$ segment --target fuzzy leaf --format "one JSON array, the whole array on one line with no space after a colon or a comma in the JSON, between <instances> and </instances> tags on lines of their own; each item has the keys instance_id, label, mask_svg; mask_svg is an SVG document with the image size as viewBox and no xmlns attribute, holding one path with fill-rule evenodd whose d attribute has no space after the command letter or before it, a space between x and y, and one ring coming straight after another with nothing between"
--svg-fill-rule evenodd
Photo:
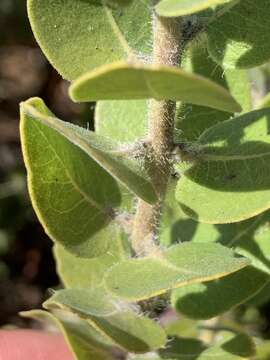
<instances>
[{"instance_id":1,"label":"fuzzy leaf","mask_svg":"<svg viewBox=\"0 0 270 360\"><path fill-rule=\"evenodd\" d=\"M126 350L137 353L142 353L154 350L163 346L166 341L166 336L164 330L156 323L148 318L140 315L133 311L130 305L122 303L108 295L102 290L97 289L92 291L84 290L70 290L57 291L44 305L47 308L60 308L69 310L82 317L104 335Z\"/></svg>"},{"instance_id":2,"label":"fuzzy leaf","mask_svg":"<svg viewBox=\"0 0 270 360\"><path fill-rule=\"evenodd\" d=\"M110 347L103 342L100 335L84 320L72 319L66 314L56 313L53 314L46 311L36 310L26 312L22 312L20 316L33 319L54 325L61 331L73 355L75 360L88 360L92 358L96 360L111 360L115 359L109 351Z\"/></svg>"},{"instance_id":3,"label":"fuzzy leaf","mask_svg":"<svg viewBox=\"0 0 270 360\"><path fill-rule=\"evenodd\" d=\"M115 140L125 143L130 143L146 137L147 131L147 102L144 100L124 101L99 101L97 104L95 114L95 128L97 133Z\"/></svg>"},{"instance_id":4,"label":"fuzzy leaf","mask_svg":"<svg viewBox=\"0 0 270 360\"><path fill-rule=\"evenodd\" d=\"M47 0L28 0L28 12L31 25L35 36L40 46L49 60L64 78L71 80L94 68L120 59L131 58L143 56L151 50L151 15L149 0L141 1L119 1L96 0L82 1L67 0L63 1Z\"/></svg>"},{"instance_id":5,"label":"fuzzy leaf","mask_svg":"<svg viewBox=\"0 0 270 360\"><path fill-rule=\"evenodd\" d=\"M254 360L268 360L270 356L270 341L268 340L264 340L264 341L259 343L257 346L256 356L253 356L255 357L251 359Z\"/></svg>"},{"instance_id":6,"label":"fuzzy leaf","mask_svg":"<svg viewBox=\"0 0 270 360\"><path fill-rule=\"evenodd\" d=\"M138 259L125 260L117 264L110 269L105 276L106 287L112 294L130 301L136 301L145 299L160 295L172 289L181 287L188 284L217 279L239 270L248 265L249 261L243 257L239 257L232 251L217 244L200 244L186 243L174 246L157 255Z\"/></svg>"},{"instance_id":7,"label":"fuzzy leaf","mask_svg":"<svg viewBox=\"0 0 270 360\"><path fill-rule=\"evenodd\" d=\"M66 288L85 288L89 289L103 286L103 280L104 274L108 268L127 257L129 252L127 241L123 239L119 238L111 244L109 251L105 254L91 259L80 258L66 250L60 245L56 245L54 249L54 254L56 259L57 271ZM111 234L107 233L107 237L110 238Z\"/></svg>"},{"instance_id":8,"label":"fuzzy leaf","mask_svg":"<svg viewBox=\"0 0 270 360\"><path fill-rule=\"evenodd\" d=\"M252 68L267 62L270 58L270 36L268 28L270 13L269 0L241 0L234 7L222 15L217 17L215 21L210 24L208 31L208 46L209 52L213 59L225 68Z\"/></svg>"},{"instance_id":9,"label":"fuzzy leaf","mask_svg":"<svg viewBox=\"0 0 270 360\"><path fill-rule=\"evenodd\" d=\"M250 111L252 107L251 94L251 89L250 80L246 70L227 70L224 74L224 70L219 66L209 57L204 39L199 43L196 41L191 46L184 60L183 65L186 71L198 74L204 76L227 89L228 89L241 106L244 112ZM177 110L176 127L182 132L177 137L186 141L194 141L208 128L231 117L230 113L202 106L187 104L181 104Z\"/></svg>"},{"instance_id":10,"label":"fuzzy leaf","mask_svg":"<svg viewBox=\"0 0 270 360\"><path fill-rule=\"evenodd\" d=\"M189 285L173 291L171 300L174 308L179 312L192 319L209 319L224 313L234 307L245 302L261 291L270 280L268 275L250 266L219 280L212 281L205 283L195 284Z\"/></svg>"},{"instance_id":11,"label":"fuzzy leaf","mask_svg":"<svg viewBox=\"0 0 270 360\"><path fill-rule=\"evenodd\" d=\"M40 220L49 236L55 241L59 242L70 251L82 257L94 257L107 252L110 244L121 236L121 231L115 224L111 224L113 208L119 209L121 205L121 192L116 182L94 161L81 150L55 131L37 121L33 121L22 109L21 116L21 134L24 157L28 173L28 184L33 205ZM52 115L40 99L30 99L27 104L33 106L43 114Z\"/></svg>"},{"instance_id":12,"label":"fuzzy leaf","mask_svg":"<svg viewBox=\"0 0 270 360\"><path fill-rule=\"evenodd\" d=\"M216 344L210 347L208 347L199 340L191 338L175 338L169 343L166 349L162 350L155 354L152 353L134 357L134 360L209 360L213 359L226 360L245 360L254 354L254 345L251 339L246 334L240 333L237 334L232 332L223 332L222 334L218 333L219 338L223 338Z\"/></svg>"},{"instance_id":13,"label":"fuzzy leaf","mask_svg":"<svg viewBox=\"0 0 270 360\"><path fill-rule=\"evenodd\" d=\"M197 151L201 152L196 163L187 169L183 169L183 163L178 169L183 171L183 175L179 182L176 192L176 197L185 212L191 217L202 222L219 224L239 221L250 218L267 210L270 206L269 196L270 192L270 174L268 166L270 157L270 148L269 123L270 109L254 111L217 125L209 129L199 138Z\"/></svg>"},{"instance_id":14,"label":"fuzzy leaf","mask_svg":"<svg viewBox=\"0 0 270 360\"><path fill-rule=\"evenodd\" d=\"M195 13L217 5L219 5L233 1L231 0L161 0L156 7L156 11L160 16L169 17L183 16Z\"/></svg>"},{"instance_id":15,"label":"fuzzy leaf","mask_svg":"<svg viewBox=\"0 0 270 360\"><path fill-rule=\"evenodd\" d=\"M203 105L231 112L239 112L241 107L224 88L202 77L187 73L180 69L171 67L139 64L131 65L121 62L101 67L94 71L84 74L73 83L70 88L70 96L75 101L114 100L124 100L154 98L158 100L167 99L188 102L194 104Z\"/></svg>"},{"instance_id":16,"label":"fuzzy leaf","mask_svg":"<svg viewBox=\"0 0 270 360\"><path fill-rule=\"evenodd\" d=\"M216 225L199 223L189 218L173 200L172 195L174 187L172 186L167 196L163 213L161 232L162 236L161 241L163 245L169 246L180 241L183 242L190 241L195 242L219 242L226 246L231 247L240 254L248 258L252 261L252 266L248 267L217 281L211 281L206 283L183 286L183 288L173 291L172 296L172 303L177 310L189 317L194 318L210 318L222 313L239 304L247 301L253 303L253 299L259 302L270 296L265 289L270 279L269 275L270 267L269 223L270 215L269 211L251 219L237 223L220 225ZM209 299L211 299L211 306L209 306Z\"/></svg>"},{"instance_id":17,"label":"fuzzy leaf","mask_svg":"<svg viewBox=\"0 0 270 360\"><path fill-rule=\"evenodd\" d=\"M211 359L228 360L238 360L242 359L245 360L250 358L250 356L254 355L255 351L255 346L253 341L250 337L243 333L238 333L238 334L231 332L225 331L219 334L219 338L223 336L223 338L214 345L209 348L198 356L196 360L207 360Z\"/></svg>"},{"instance_id":18,"label":"fuzzy leaf","mask_svg":"<svg viewBox=\"0 0 270 360\"><path fill-rule=\"evenodd\" d=\"M119 144L88 130L69 123L64 122L52 116L48 116L48 112L41 112L28 102L22 105L23 112L30 118L40 122L56 131L71 142L73 144L77 146L98 163L114 177L127 187L131 191L147 202L151 203L155 203L158 199L150 178L140 160L133 158L125 153L125 149L120 147Z\"/></svg>"}]
</instances>

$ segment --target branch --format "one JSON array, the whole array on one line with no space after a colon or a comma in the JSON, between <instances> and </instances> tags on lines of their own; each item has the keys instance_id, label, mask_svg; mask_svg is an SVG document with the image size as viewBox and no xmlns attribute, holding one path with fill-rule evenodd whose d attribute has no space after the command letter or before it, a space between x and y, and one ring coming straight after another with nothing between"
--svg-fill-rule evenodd
<instances>
[{"instance_id":1,"label":"branch","mask_svg":"<svg viewBox=\"0 0 270 360\"><path fill-rule=\"evenodd\" d=\"M139 200L133 227L132 242L133 248L136 254L141 255L145 255L153 251L156 247L156 240L160 219L161 209L171 172L170 159L173 146L174 121L176 108L176 101L163 101L151 100L149 106L148 130L149 144L150 144L149 157L151 164L151 169L154 185L159 195L159 203L153 206L146 203L142 200ZM162 18L155 14L154 23L154 36L153 63L158 65L177 66L179 65L182 53L182 31L181 20L178 18Z\"/></svg>"}]
</instances>

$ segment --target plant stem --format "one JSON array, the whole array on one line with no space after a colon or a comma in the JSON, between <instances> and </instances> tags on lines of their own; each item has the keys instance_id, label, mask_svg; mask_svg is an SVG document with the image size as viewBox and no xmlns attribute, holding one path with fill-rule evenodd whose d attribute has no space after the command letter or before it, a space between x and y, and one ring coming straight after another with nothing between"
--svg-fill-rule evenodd
<instances>
[{"instance_id":1,"label":"plant stem","mask_svg":"<svg viewBox=\"0 0 270 360\"><path fill-rule=\"evenodd\" d=\"M141 255L146 255L153 251L156 247L155 240L157 235L159 224L162 205L171 171L170 157L173 147L173 140L174 122L176 107L176 102L169 100L159 101L155 100L151 100L149 106L148 131L149 145L149 158L151 162L151 169L153 182L160 199L158 203L153 206L139 199L137 210L134 221L132 239L133 248L136 254ZM180 20L175 18L164 18L154 15L154 34L153 65L177 66L180 62L182 50L182 28Z\"/></svg>"}]
</instances>

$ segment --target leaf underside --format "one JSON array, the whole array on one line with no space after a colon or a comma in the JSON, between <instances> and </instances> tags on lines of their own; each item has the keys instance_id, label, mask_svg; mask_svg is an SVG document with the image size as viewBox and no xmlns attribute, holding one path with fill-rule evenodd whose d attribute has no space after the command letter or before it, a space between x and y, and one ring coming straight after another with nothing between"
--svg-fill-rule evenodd
<instances>
[{"instance_id":1,"label":"leaf underside","mask_svg":"<svg viewBox=\"0 0 270 360\"><path fill-rule=\"evenodd\" d=\"M166 336L164 330L157 323L150 319L136 313L131 306L113 298L100 289L93 289L92 291L79 289L57 291L43 306L50 309L57 308L69 310L82 317L97 330L121 347L129 351L137 353L142 353L154 350L163 346L166 341Z\"/></svg>"},{"instance_id":2,"label":"leaf underside","mask_svg":"<svg viewBox=\"0 0 270 360\"><path fill-rule=\"evenodd\" d=\"M106 65L83 75L75 81L73 83L70 88L70 95L73 100L79 102L101 100L129 100L154 98L160 101L164 99L188 102L199 105L207 106L230 112L237 112L241 111L241 107L226 90L219 85L205 78L185 72L179 68L153 65L144 65L140 64L132 65L121 62Z\"/></svg>"}]
</instances>

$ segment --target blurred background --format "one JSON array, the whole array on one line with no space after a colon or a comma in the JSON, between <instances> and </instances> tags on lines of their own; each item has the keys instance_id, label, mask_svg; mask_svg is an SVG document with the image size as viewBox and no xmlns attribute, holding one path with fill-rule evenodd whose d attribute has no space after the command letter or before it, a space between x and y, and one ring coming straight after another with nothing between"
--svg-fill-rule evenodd
<instances>
[{"instance_id":1,"label":"blurred background","mask_svg":"<svg viewBox=\"0 0 270 360\"><path fill-rule=\"evenodd\" d=\"M67 120L86 123L91 127L91 120L93 116L93 108L77 105L71 102L67 95L67 83L61 79L48 63L39 49L34 39L27 19L26 6L26 0L0 0L0 326L15 326L24 327L29 325L26 320L19 317L17 312L39 307L48 294L48 289L57 287L59 282L56 272L51 249L52 243L47 237L37 220L30 203L26 186L26 172L23 164L19 134L19 103L32 96L41 96L50 108L60 117Z\"/></svg>"},{"instance_id":2,"label":"blurred background","mask_svg":"<svg viewBox=\"0 0 270 360\"><path fill-rule=\"evenodd\" d=\"M29 200L26 185L26 172L24 167L20 145L19 130L19 103L32 96L38 96L43 98L48 106L62 119L79 123L92 129L94 105L82 106L71 102L67 95L68 84L58 75L48 63L39 49L34 39L27 19L26 8L26 0L0 0L0 327L28 327L34 325L26 320L19 317L17 312L35 308L39 308L44 299L48 297L49 289L59 286L59 280L55 271L55 265L51 249L52 243L45 234L34 213ZM238 316L266 338L270 338L270 303L265 303L258 308L251 308L239 307ZM259 101L270 89L270 79L269 64L260 69L255 69L251 74L254 91L254 102Z\"/></svg>"}]
</instances>

